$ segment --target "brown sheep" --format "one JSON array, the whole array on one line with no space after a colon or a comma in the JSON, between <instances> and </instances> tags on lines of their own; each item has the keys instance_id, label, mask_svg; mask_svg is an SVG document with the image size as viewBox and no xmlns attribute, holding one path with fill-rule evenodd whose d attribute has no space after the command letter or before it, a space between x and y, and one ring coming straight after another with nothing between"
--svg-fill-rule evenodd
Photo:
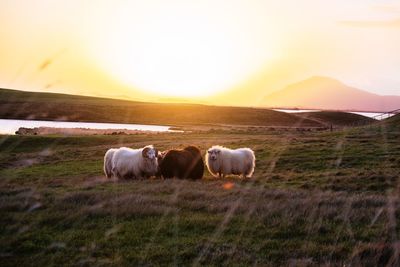
<instances>
[{"instance_id":1,"label":"brown sheep","mask_svg":"<svg viewBox=\"0 0 400 267\"><path fill-rule=\"evenodd\" d=\"M199 148L193 146L189 146L183 149L174 149L162 152L159 158L159 170L161 175L166 179L175 177L181 179L202 179L204 172L204 163Z\"/></svg>"}]
</instances>

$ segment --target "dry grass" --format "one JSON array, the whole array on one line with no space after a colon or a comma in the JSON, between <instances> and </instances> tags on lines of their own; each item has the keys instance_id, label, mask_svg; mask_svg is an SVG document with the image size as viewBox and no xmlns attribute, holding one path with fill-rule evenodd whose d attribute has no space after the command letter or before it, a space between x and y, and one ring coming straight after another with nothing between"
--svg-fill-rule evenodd
<instances>
[{"instance_id":1,"label":"dry grass","mask_svg":"<svg viewBox=\"0 0 400 267\"><path fill-rule=\"evenodd\" d=\"M399 201L400 131L396 125L385 125L330 133L296 132L266 132L260 129L247 133L231 131L189 133L177 136L168 134L127 136L59 137L55 136L35 137L4 137L0 141L0 214L0 257L3 266L72 265L92 266L151 265L292 265L299 266L348 265L393 266L399 263ZM102 157L107 148L123 145L137 147L153 143L161 150L195 143L203 150L214 144L236 147L248 146L255 150L257 158L255 177L244 181L236 178L214 179L207 173L203 181L162 180L122 181L107 180L101 173Z\"/></svg>"}]
</instances>

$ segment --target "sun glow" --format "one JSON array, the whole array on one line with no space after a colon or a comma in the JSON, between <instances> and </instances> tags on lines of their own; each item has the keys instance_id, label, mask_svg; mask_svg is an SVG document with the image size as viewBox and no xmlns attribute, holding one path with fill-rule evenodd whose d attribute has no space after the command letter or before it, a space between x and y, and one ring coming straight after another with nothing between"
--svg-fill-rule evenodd
<instances>
[{"instance_id":1,"label":"sun glow","mask_svg":"<svg viewBox=\"0 0 400 267\"><path fill-rule=\"evenodd\" d=\"M109 9L111 17L116 19L108 21L101 27L103 31L90 34L91 42L90 50L94 58L105 71L124 84L161 96L196 97L204 97L224 91L247 79L275 57L277 53L271 42L273 31L268 32L268 22L265 18L265 14L259 13L260 6L246 5L246 1L229 4L203 1L195 3L191 1L143 1L133 2L129 1Z\"/></svg>"}]
</instances>

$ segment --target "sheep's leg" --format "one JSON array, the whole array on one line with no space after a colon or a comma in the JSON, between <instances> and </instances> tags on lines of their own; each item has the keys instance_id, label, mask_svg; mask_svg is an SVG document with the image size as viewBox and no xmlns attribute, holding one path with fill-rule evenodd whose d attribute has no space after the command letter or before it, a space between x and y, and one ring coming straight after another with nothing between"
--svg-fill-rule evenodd
<instances>
[{"instance_id":1,"label":"sheep's leg","mask_svg":"<svg viewBox=\"0 0 400 267\"><path fill-rule=\"evenodd\" d=\"M114 173L115 178L116 176L118 180L119 179L123 179L124 177L125 176L121 175L121 173L117 171Z\"/></svg>"},{"instance_id":2,"label":"sheep's leg","mask_svg":"<svg viewBox=\"0 0 400 267\"><path fill-rule=\"evenodd\" d=\"M114 177L119 178L119 175L116 169L114 167L111 169L111 173L110 177Z\"/></svg>"},{"instance_id":3,"label":"sheep's leg","mask_svg":"<svg viewBox=\"0 0 400 267\"><path fill-rule=\"evenodd\" d=\"M140 171L139 174L136 175L136 179L139 180L145 180L147 175L146 172L142 171Z\"/></svg>"}]
</instances>

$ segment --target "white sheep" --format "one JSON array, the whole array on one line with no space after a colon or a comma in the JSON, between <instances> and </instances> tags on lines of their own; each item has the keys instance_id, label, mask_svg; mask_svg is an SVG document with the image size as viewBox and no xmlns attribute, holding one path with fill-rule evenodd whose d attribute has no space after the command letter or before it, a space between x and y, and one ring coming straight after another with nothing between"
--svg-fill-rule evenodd
<instances>
[{"instance_id":1,"label":"white sheep","mask_svg":"<svg viewBox=\"0 0 400 267\"><path fill-rule=\"evenodd\" d=\"M152 145L142 148L138 149L134 149L122 147L115 151L112 160L112 174L118 178L133 178L140 179L156 175L158 168L158 162L157 158L158 152Z\"/></svg>"},{"instance_id":2,"label":"white sheep","mask_svg":"<svg viewBox=\"0 0 400 267\"><path fill-rule=\"evenodd\" d=\"M112 159L114 154L118 149L114 148L110 148L105 154L104 159L104 172L107 178L111 178L112 176L112 167L113 167L112 163Z\"/></svg>"},{"instance_id":3,"label":"white sheep","mask_svg":"<svg viewBox=\"0 0 400 267\"><path fill-rule=\"evenodd\" d=\"M209 171L213 176L223 177L230 174L237 175L242 175L244 178L253 176L255 165L255 157L254 153L251 149L247 148L231 149L220 146L213 146L208 149L206 156L206 164Z\"/></svg>"}]
</instances>

